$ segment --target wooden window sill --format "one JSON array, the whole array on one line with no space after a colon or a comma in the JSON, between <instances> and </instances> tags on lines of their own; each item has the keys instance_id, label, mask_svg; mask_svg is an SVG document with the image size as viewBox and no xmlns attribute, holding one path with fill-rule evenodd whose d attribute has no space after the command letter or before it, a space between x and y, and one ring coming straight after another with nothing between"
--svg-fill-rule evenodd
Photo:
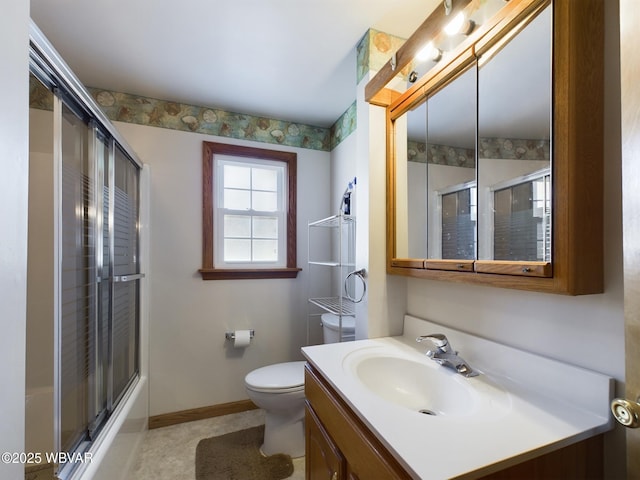
<instances>
[{"instance_id":1,"label":"wooden window sill","mask_svg":"<svg viewBox=\"0 0 640 480\"><path fill-rule=\"evenodd\" d=\"M216 269L204 268L199 270L203 280L227 280L250 279L266 279L289 278L296 278L299 271L302 269L295 267L293 268L256 269Z\"/></svg>"}]
</instances>

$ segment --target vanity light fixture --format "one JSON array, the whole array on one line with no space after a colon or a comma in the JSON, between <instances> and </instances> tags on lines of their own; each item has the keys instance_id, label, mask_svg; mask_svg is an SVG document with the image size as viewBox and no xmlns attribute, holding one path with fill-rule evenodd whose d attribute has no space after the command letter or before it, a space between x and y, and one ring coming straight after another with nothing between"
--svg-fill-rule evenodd
<instances>
[{"instance_id":1,"label":"vanity light fixture","mask_svg":"<svg viewBox=\"0 0 640 480\"><path fill-rule=\"evenodd\" d=\"M466 19L464 13L460 12L448 23L444 30L447 35L451 36L455 35L460 34L467 36L472 32L475 27L475 22L470 19Z\"/></svg>"},{"instance_id":2,"label":"vanity light fixture","mask_svg":"<svg viewBox=\"0 0 640 480\"><path fill-rule=\"evenodd\" d=\"M416 61L423 62L429 60L435 62L439 61L442 57L442 51L435 46L431 40L416 54Z\"/></svg>"}]
</instances>

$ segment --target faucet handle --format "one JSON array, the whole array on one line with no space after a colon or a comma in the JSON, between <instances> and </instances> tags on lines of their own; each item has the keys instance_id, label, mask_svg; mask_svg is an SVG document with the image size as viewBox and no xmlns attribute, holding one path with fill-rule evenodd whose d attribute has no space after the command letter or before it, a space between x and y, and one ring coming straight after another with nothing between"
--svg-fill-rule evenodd
<instances>
[{"instance_id":1,"label":"faucet handle","mask_svg":"<svg viewBox=\"0 0 640 480\"><path fill-rule=\"evenodd\" d=\"M446 347L449 343L447 337L443 334L435 333L437 334L423 335L416 338L416 342L420 343L424 341L424 340L428 340L432 341L435 346L439 348Z\"/></svg>"},{"instance_id":2,"label":"faucet handle","mask_svg":"<svg viewBox=\"0 0 640 480\"><path fill-rule=\"evenodd\" d=\"M420 336L416 338L416 342L420 343L426 340L431 341L436 348L438 352L443 353L454 353L451 347L447 338L444 334L437 333L433 334ZM432 356L437 352L429 351L427 355Z\"/></svg>"}]
</instances>

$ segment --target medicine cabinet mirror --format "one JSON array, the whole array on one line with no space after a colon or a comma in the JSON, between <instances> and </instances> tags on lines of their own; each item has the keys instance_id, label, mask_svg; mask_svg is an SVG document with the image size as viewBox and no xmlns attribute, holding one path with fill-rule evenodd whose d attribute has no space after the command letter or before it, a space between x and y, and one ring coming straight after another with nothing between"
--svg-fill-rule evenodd
<instances>
[{"instance_id":1,"label":"medicine cabinet mirror","mask_svg":"<svg viewBox=\"0 0 640 480\"><path fill-rule=\"evenodd\" d=\"M599 293L603 290L602 225L603 113L603 15L601 2L588 0L578 6L570 0L511 0L491 15L480 15L477 2L466 3L462 14L476 19L470 32L404 92L369 94L368 100L387 109L388 226L387 251L389 273L426 278L565 294ZM420 28L406 43L415 45L426 34Z\"/></svg>"}]
</instances>

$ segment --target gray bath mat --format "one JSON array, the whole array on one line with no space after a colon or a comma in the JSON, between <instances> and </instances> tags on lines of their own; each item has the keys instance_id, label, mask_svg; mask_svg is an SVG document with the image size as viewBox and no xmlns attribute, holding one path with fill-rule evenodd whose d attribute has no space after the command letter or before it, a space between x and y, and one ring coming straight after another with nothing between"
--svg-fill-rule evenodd
<instances>
[{"instance_id":1,"label":"gray bath mat","mask_svg":"<svg viewBox=\"0 0 640 480\"><path fill-rule=\"evenodd\" d=\"M276 454L265 458L260 452L259 448L262 443L264 431L264 426L259 426L224 435L201 440L198 444L196 450L196 480L279 480L290 477L293 472L293 465L290 455Z\"/></svg>"}]
</instances>

